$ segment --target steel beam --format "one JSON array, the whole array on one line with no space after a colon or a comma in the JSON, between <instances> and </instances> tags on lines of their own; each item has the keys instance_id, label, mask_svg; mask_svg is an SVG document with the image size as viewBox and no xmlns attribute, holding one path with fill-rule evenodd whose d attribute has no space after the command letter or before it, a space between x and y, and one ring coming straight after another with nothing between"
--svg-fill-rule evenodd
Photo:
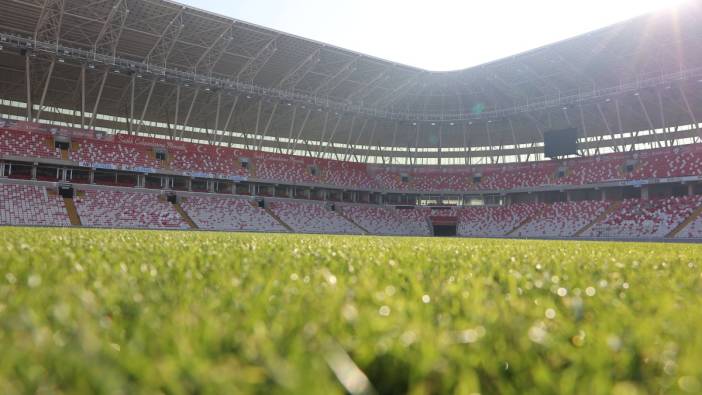
<instances>
[{"instance_id":1,"label":"steel beam","mask_svg":"<svg viewBox=\"0 0 702 395\"><path fill-rule=\"evenodd\" d=\"M111 57L116 57L116 52L129 12L126 0L117 0L104 22L102 27L95 40L93 49L97 53L103 53Z\"/></svg>"},{"instance_id":2,"label":"steel beam","mask_svg":"<svg viewBox=\"0 0 702 395\"><path fill-rule=\"evenodd\" d=\"M279 89L288 90L294 90L297 86L305 77L312 70L319 64L321 48L318 48L301 63L281 80L278 86Z\"/></svg>"},{"instance_id":3,"label":"steel beam","mask_svg":"<svg viewBox=\"0 0 702 395\"><path fill-rule=\"evenodd\" d=\"M35 41L43 41L56 44L58 47L61 36L61 30L65 8L65 0L44 0L41 12L34 31L33 37Z\"/></svg>"},{"instance_id":4,"label":"steel beam","mask_svg":"<svg viewBox=\"0 0 702 395\"><path fill-rule=\"evenodd\" d=\"M242 82L253 83L256 77L260 71L277 51L277 35L265 45L254 57L250 59L238 73L236 76L236 80Z\"/></svg>"}]
</instances>

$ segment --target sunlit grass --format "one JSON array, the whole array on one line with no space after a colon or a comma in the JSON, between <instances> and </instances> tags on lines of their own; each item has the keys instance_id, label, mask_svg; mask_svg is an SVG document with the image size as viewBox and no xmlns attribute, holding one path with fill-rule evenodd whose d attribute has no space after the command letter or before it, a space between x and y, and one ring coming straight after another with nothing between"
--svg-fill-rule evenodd
<instances>
[{"instance_id":1,"label":"sunlit grass","mask_svg":"<svg viewBox=\"0 0 702 395\"><path fill-rule=\"evenodd\" d=\"M702 393L702 246L690 245L350 237L170 232L0 228L0 393L169 393L277 393L330 394L371 388L351 386L339 372L363 378L379 393L641 394Z\"/></svg>"}]
</instances>

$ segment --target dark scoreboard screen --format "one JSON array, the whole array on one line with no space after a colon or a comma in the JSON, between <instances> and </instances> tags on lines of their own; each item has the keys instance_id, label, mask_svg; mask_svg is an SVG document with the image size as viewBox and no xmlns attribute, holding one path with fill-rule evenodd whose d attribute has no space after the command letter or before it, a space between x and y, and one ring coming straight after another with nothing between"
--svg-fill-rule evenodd
<instances>
[{"instance_id":1,"label":"dark scoreboard screen","mask_svg":"<svg viewBox=\"0 0 702 395\"><path fill-rule=\"evenodd\" d=\"M577 140L578 136L578 130L574 128L567 129L548 131L544 133L544 152L546 157L554 158L578 154Z\"/></svg>"}]
</instances>

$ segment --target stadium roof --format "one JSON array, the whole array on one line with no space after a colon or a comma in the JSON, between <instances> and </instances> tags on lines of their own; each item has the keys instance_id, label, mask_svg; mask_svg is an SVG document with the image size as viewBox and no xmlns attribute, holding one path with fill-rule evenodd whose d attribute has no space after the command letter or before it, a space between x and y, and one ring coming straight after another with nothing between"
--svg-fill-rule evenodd
<instances>
[{"instance_id":1,"label":"stadium roof","mask_svg":"<svg viewBox=\"0 0 702 395\"><path fill-rule=\"evenodd\" d=\"M27 102L26 62L29 58L31 100L46 119L67 119L74 115L55 115L49 107L98 113L93 126L146 131L224 143L231 141L253 147L318 151L334 151L341 156L407 156L407 149L424 148L414 156L455 157L457 149L489 146L482 155L530 154L546 130L570 126L578 127L589 148L611 145L608 136L698 123L702 106L702 8L697 1L678 8L637 18L564 41L476 67L452 72L431 72L372 57L168 1L156 0L0 0L0 21L4 50L0 52L0 87L4 99ZM184 125L223 132L179 131L144 121ZM663 141L669 137L649 133L644 139ZM80 69L86 70L84 96ZM24 110L4 108L5 114ZM390 151L384 147L404 148Z\"/></svg>"}]
</instances>

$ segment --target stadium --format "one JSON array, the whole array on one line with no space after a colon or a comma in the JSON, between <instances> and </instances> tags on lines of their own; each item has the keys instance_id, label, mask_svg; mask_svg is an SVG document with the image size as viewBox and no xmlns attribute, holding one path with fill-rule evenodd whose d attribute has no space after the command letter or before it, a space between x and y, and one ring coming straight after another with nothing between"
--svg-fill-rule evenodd
<instances>
[{"instance_id":1,"label":"stadium","mask_svg":"<svg viewBox=\"0 0 702 395\"><path fill-rule=\"evenodd\" d=\"M434 73L165 0L0 0L0 337L0 393L532 393L615 394L702 393L701 337L702 193L702 5L693 1L468 69Z\"/></svg>"}]
</instances>

